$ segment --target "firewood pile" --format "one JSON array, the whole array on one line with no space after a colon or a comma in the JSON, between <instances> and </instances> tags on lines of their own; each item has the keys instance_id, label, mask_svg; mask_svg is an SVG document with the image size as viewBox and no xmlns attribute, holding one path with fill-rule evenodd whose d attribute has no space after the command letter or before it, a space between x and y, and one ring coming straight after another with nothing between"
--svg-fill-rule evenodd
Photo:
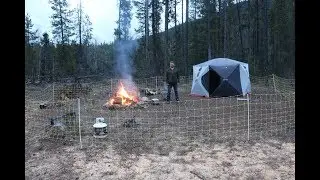
<instances>
[{"instance_id":1,"label":"firewood pile","mask_svg":"<svg viewBox=\"0 0 320 180\"><path fill-rule=\"evenodd\" d=\"M159 99L153 98L154 99L150 99L146 97L142 97L138 102L132 101L133 102L129 105L123 105L122 103L122 99L118 97L116 98L114 98L114 100L112 104L109 102L105 103L103 106L103 107L111 110L122 109L133 109L131 108L138 109L144 109L148 107L150 105L159 105L160 103Z\"/></svg>"},{"instance_id":2,"label":"firewood pile","mask_svg":"<svg viewBox=\"0 0 320 180\"><path fill-rule=\"evenodd\" d=\"M147 96L151 96L155 95L160 94L160 90L158 90L147 88L142 88L144 89L140 89L140 92L144 93L146 97Z\"/></svg>"},{"instance_id":3,"label":"firewood pile","mask_svg":"<svg viewBox=\"0 0 320 180\"><path fill-rule=\"evenodd\" d=\"M104 104L103 107L110 109L120 109L125 108L132 107L137 103L131 99L123 97L113 97L113 101L110 101ZM123 102L126 102L126 104L123 104Z\"/></svg>"},{"instance_id":4,"label":"firewood pile","mask_svg":"<svg viewBox=\"0 0 320 180\"><path fill-rule=\"evenodd\" d=\"M126 101L129 102L131 101L132 103L126 105L122 104L122 99L118 97L117 97L115 98L114 99L113 103L108 102L103 105L103 107L110 110L125 109L142 109L147 108L147 104L142 101L136 102L132 100L128 100Z\"/></svg>"}]
</instances>

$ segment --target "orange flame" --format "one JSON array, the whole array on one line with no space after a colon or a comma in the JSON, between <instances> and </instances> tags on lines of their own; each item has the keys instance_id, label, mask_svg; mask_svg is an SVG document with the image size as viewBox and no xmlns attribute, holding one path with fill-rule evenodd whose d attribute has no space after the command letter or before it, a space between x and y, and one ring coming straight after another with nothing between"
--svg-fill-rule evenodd
<instances>
[{"instance_id":1,"label":"orange flame","mask_svg":"<svg viewBox=\"0 0 320 180\"><path fill-rule=\"evenodd\" d=\"M121 101L120 104L124 106L128 106L132 104L132 103L136 103L138 100L137 96L135 95L130 95L125 89L122 83L120 81L120 86L118 90L115 95L115 97L111 98L109 102L108 103L109 105L113 105L115 102L115 98L119 98L120 99L121 97Z\"/></svg>"}]
</instances>

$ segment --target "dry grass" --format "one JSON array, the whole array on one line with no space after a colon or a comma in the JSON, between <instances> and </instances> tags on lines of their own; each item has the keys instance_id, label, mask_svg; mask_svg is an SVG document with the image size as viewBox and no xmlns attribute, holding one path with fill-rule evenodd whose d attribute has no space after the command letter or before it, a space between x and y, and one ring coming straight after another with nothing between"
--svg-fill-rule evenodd
<instances>
[{"instance_id":1,"label":"dry grass","mask_svg":"<svg viewBox=\"0 0 320 180\"><path fill-rule=\"evenodd\" d=\"M119 152L112 146L89 148L80 150L75 146L65 146L53 148L52 146L57 146L56 143L50 147L46 147L48 143L37 145L42 146L41 150L35 151L32 155L26 162L26 179L131 179L295 179L295 152L294 143L288 143L272 140L250 144L246 143L238 143L232 146L228 143L218 143L213 146L199 143L191 143L186 146L182 146L174 147L165 154L144 153L142 154L123 154Z\"/></svg>"}]
</instances>

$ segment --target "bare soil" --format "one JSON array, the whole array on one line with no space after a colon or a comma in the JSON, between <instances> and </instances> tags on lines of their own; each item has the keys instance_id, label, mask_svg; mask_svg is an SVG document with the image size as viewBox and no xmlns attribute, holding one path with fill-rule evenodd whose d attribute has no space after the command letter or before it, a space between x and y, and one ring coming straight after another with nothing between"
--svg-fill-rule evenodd
<instances>
[{"instance_id":1,"label":"bare soil","mask_svg":"<svg viewBox=\"0 0 320 180\"><path fill-rule=\"evenodd\" d=\"M295 179L295 143L290 143L282 142L275 140L269 140L264 142L250 143L245 143L237 142L236 144L226 143L218 143L212 146L195 142L181 146L174 147L166 154L143 153L139 154L131 153L123 153L116 150L113 146L100 147L91 147L80 150L78 146L57 145L57 143L53 143L47 142L38 144L38 149L27 159L25 164L26 168L25 173L27 179L87 179L91 180L106 179L210 179L287 179L285 180Z\"/></svg>"}]
</instances>

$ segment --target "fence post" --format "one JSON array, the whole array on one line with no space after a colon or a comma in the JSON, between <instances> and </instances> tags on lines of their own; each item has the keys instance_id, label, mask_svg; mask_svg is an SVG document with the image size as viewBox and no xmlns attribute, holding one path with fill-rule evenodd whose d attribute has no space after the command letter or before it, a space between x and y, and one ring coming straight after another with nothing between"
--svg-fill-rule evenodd
<instances>
[{"instance_id":1,"label":"fence post","mask_svg":"<svg viewBox=\"0 0 320 180\"><path fill-rule=\"evenodd\" d=\"M247 107L248 111L247 114L248 118L247 119L248 123L247 121L248 125L247 123L248 129L247 139L249 142L250 138L250 104L249 95L247 92Z\"/></svg>"},{"instance_id":2,"label":"fence post","mask_svg":"<svg viewBox=\"0 0 320 180\"><path fill-rule=\"evenodd\" d=\"M158 85L157 87L158 82L157 77L156 75L156 90L158 90Z\"/></svg>"},{"instance_id":3,"label":"fence post","mask_svg":"<svg viewBox=\"0 0 320 180\"><path fill-rule=\"evenodd\" d=\"M80 98L78 98L78 118L79 128L78 126L79 130L79 135L80 145L80 149L82 149L82 145L81 132L81 124L80 109Z\"/></svg>"},{"instance_id":4,"label":"fence post","mask_svg":"<svg viewBox=\"0 0 320 180\"><path fill-rule=\"evenodd\" d=\"M275 81L275 76L276 75L272 74L273 84L275 93L276 91L277 93Z\"/></svg>"},{"instance_id":5,"label":"fence post","mask_svg":"<svg viewBox=\"0 0 320 180\"><path fill-rule=\"evenodd\" d=\"M54 81L53 83L52 94L53 102L55 102L55 98L54 93L55 89L54 88Z\"/></svg>"},{"instance_id":6,"label":"fence post","mask_svg":"<svg viewBox=\"0 0 320 180\"><path fill-rule=\"evenodd\" d=\"M110 79L111 83L111 92L113 92L113 82L112 78Z\"/></svg>"}]
</instances>

